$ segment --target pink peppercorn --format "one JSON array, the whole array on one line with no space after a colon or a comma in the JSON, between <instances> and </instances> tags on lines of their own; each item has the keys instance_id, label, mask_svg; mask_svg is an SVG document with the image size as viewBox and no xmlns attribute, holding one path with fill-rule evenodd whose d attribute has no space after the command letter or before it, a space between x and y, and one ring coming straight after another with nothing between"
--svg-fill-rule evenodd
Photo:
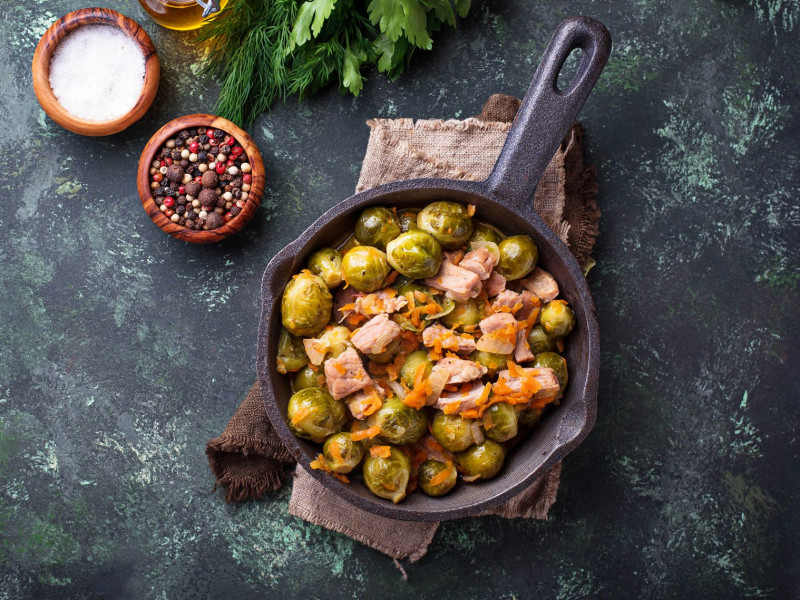
<instances>
[{"instance_id":1,"label":"pink peppercorn","mask_svg":"<svg viewBox=\"0 0 800 600\"><path fill-rule=\"evenodd\" d=\"M200 147L198 143L197 142L193 142L189 144L189 149L191 153L197 153Z\"/></svg>"},{"instance_id":2,"label":"pink peppercorn","mask_svg":"<svg viewBox=\"0 0 800 600\"><path fill-rule=\"evenodd\" d=\"M252 175L248 173L246 174L244 174L242 178L243 183L250 184L252 183Z\"/></svg>"},{"instance_id":3,"label":"pink peppercorn","mask_svg":"<svg viewBox=\"0 0 800 600\"><path fill-rule=\"evenodd\" d=\"M220 175L224 174L226 167L224 163L217 163L215 167L215 169L216 173Z\"/></svg>"},{"instance_id":4,"label":"pink peppercorn","mask_svg":"<svg viewBox=\"0 0 800 600\"><path fill-rule=\"evenodd\" d=\"M174 198L170 197L166 197L164 201L163 200L163 204L169 208L173 207L175 203L175 202Z\"/></svg>"}]
</instances>

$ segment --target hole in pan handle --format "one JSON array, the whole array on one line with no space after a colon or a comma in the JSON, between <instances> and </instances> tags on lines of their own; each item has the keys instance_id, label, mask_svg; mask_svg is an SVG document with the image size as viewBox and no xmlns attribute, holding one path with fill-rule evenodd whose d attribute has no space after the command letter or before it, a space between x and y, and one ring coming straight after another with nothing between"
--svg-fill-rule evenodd
<instances>
[{"instance_id":1,"label":"hole in pan handle","mask_svg":"<svg viewBox=\"0 0 800 600\"><path fill-rule=\"evenodd\" d=\"M571 126L603 70L611 50L611 36L603 24L591 18L581 16L563 20L553 35L546 49L492 172L486 182L490 193L500 201L523 215L533 215L533 197L537 184L559 145ZM559 90L557 84L558 76L569 54L577 48L582 49L582 57L574 78L564 90Z\"/></svg>"}]
</instances>

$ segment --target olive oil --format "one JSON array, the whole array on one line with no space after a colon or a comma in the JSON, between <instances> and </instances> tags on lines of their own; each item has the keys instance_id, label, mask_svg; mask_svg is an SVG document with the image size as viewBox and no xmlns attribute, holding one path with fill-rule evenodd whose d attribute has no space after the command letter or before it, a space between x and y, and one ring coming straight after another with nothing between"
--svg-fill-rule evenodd
<instances>
[{"instance_id":1,"label":"olive oil","mask_svg":"<svg viewBox=\"0 0 800 600\"><path fill-rule=\"evenodd\" d=\"M192 30L200 27L218 13L211 14L207 19L203 19L203 8L194 0L139 0L140 4L159 25L176 30ZM223 9L228 0L219 0L219 6Z\"/></svg>"}]
</instances>

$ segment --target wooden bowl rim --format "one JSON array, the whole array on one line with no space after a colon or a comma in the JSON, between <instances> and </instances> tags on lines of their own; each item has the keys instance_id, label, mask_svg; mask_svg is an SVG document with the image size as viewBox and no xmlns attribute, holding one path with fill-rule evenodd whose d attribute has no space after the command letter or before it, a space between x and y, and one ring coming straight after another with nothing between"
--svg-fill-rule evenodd
<instances>
[{"instance_id":1,"label":"wooden bowl rim","mask_svg":"<svg viewBox=\"0 0 800 600\"><path fill-rule=\"evenodd\" d=\"M180 116L168 122L153 134L145 146L140 156L137 175L137 185L141 203L146 213L161 230L182 241L201 244L218 242L240 231L252 218L260 205L265 185L265 170L262 156L252 137L245 131L232 122L219 116L201 113ZM252 181L247 204L239 215L219 228L212 230L195 231L174 223L162 213L156 204L150 188L149 169L156 153L166 140L182 129L200 126L220 129L233 136L244 149L251 166Z\"/></svg>"},{"instance_id":2,"label":"wooden bowl rim","mask_svg":"<svg viewBox=\"0 0 800 600\"><path fill-rule=\"evenodd\" d=\"M93 7L81 9L68 13L53 23L40 38L34 53L32 63L32 76L35 95L45 113L58 124L68 130L82 135L95 136L111 135L123 130L141 118L150 107L156 95L160 77L160 64L155 46L147 33L137 21L110 8ZM63 107L54 94L49 81L50 63L54 52L58 45L67 35L83 26L98 24L114 26L136 42L142 52L145 62L145 74L142 90L135 105L128 113L107 121L91 121L76 116Z\"/></svg>"}]
</instances>

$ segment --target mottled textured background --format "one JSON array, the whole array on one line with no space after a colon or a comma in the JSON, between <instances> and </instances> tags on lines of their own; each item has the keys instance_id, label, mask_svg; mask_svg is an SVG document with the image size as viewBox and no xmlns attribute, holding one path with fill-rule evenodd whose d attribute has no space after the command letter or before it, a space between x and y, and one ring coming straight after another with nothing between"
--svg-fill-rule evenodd
<instances>
[{"instance_id":1,"label":"mottled textured background","mask_svg":"<svg viewBox=\"0 0 800 600\"><path fill-rule=\"evenodd\" d=\"M378 597L382 598L797 597L800 586L800 469L798 461L800 339L800 4L797 0L479 1L459 30L438 35L433 53L415 55L412 70L395 84L373 74L358 100L329 90L299 105L294 98L261 118L252 129L270 170L265 200L251 225L236 239L211 247L186 246L161 233L144 214L136 196L135 175L139 152L156 127L181 114L212 110L217 91L195 79L200 52L189 36L157 28L133 0L102 3L140 20L161 53L162 81L155 105L144 119L124 133L98 140L69 134L44 117L31 90L30 62L37 39L56 18L83 5L73 0L2 2L0 25L0 131L2 135L0 258L0 598ZM603 338L599 417L592 435L566 462L558 499L548 523L482 518L444 523L425 559L406 568L410 580L404 582L390 560L350 540L287 516L288 489L260 502L230 507L215 493L203 450L206 440L220 432L254 378L260 275L272 255L322 212L353 191L369 132L363 122L373 116L460 117L475 114L491 92L523 94L550 33L561 19L580 12L605 21L616 41L613 56L581 116L587 127L588 159L599 167L602 232L589 281L595 295Z\"/></svg>"}]
</instances>

